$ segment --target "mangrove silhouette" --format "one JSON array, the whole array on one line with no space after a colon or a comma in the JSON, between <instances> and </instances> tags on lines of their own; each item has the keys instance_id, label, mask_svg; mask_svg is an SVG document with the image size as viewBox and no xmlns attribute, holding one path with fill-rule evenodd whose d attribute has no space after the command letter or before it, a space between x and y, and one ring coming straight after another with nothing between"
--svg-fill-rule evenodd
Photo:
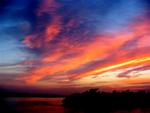
<instances>
[{"instance_id":1,"label":"mangrove silhouette","mask_svg":"<svg viewBox=\"0 0 150 113\"><path fill-rule=\"evenodd\" d=\"M66 97L63 101L63 106L74 110L86 113L108 113L118 111L125 111L132 110L136 108L141 108L139 109L145 110L150 108L150 92L142 91L133 92L128 90L126 91L120 92L114 91L110 93L108 92L102 92L97 89L91 89L82 93L76 93Z\"/></svg>"}]
</instances>

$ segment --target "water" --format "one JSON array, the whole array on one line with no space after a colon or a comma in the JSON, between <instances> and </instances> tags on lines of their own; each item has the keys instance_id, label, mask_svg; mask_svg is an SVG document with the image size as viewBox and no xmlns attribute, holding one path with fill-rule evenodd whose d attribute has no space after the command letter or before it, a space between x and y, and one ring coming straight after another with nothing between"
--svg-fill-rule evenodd
<instances>
[{"instance_id":1,"label":"water","mask_svg":"<svg viewBox=\"0 0 150 113\"><path fill-rule=\"evenodd\" d=\"M64 113L66 112L63 106L62 107L62 102L63 98L8 98L7 101L11 107L16 108L16 110L20 113Z\"/></svg>"},{"instance_id":2,"label":"water","mask_svg":"<svg viewBox=\"0 0 150 113\"><path fill-rule=\"evenodd\" d=\"M70 110L65 108L62 106L62 102L63 98L7 98L6 100L10 107L15 108L15 109L17 112L18 113L78 113L74 111L70 111ZM150 109L149 111L143 111L140 109L134 109L130 111L122 111L112 112L115 113L150 113Z\"/></svg>"}]
</instances>

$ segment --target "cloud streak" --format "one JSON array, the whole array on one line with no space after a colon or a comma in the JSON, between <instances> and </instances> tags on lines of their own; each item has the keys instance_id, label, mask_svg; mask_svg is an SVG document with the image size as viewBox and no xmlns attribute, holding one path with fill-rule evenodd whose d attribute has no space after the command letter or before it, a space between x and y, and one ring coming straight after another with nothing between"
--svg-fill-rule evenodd
<instances>
[{"instance_id":1,"label":"cloud streak","mask_svg":"<svg viewBox=\"0 0 150 113\"><path fill-rule=\"evenodd\" d=\"M77 44L71 43L70 44L70 40L67 40L65 36L57 43L55 47L51 44L47 45L47 42L44 42L44 46L40 47L45 50L44 51L41 56L39 62L38 60L40 66L37 68L32 69L28 74L22 78L29 83L34 83L41 80L43 78L47 76L56 76L57 79L57 74L60 75L69 77L65 81L70 81L86 77L87 76L91 76L100 74L108 71L112 71L118 69L122 69L149 63L150 61L150 56L149 58L150 53L147 51L149 47L148 45L149 35L149 30L148 32L149 26L148 22L143 21L141 22L133 22L126 27L125 29L118 32L112 35L113 34L107 34L99 35L95 37L92 38L95 40L92 40L86 43L82 43L78 42ZM52 52L47 51L47 48L54 48ZM128 71L123 73L126 77ZM64 56L68 55L67 58ZM44 49L45 44L46 46ZM120 76L119 74L118 77Z\"/></svg>"},{"instance_id":2,"label":"cloud streak","mask_svg":"<svg viewBox=\"0 0 150 113\"><path fill-rule=\"evenodd\" d=\"M131 87L133 81L141 84L140 77L146 77L141 79L148 82L150 78L147 77L149 73L146 71L149 71L150 59L150 44L150 23L146 5L145 7L146 2L141 2L140 0L136 0L133 2L127 0L127 3L119 0L117 4L114 0L109 1L101 0L102 1L96 0L93 1L89 0L85 1L83 0L79 0L79 3L74 0L67 1L63 0L44 0L39 2L35 0L32 4L34 6L29 14L22 15L25 22L26 20L29 26L25 28L26 34L18 40L22 45L23 50L31 57L21 60L18 64L25 68L23 73L16 77L18 81L22 81L29 85L49 86L56 87L62 86L63 87L89 87L91 83L94 86L99 86L110 87L111 85L115 86L119 84L123 87ZM27 3L25 7L20 10L29 9L30 3ZM133 73L136 76L132 76Z\"/></svg>"}]
</instances>

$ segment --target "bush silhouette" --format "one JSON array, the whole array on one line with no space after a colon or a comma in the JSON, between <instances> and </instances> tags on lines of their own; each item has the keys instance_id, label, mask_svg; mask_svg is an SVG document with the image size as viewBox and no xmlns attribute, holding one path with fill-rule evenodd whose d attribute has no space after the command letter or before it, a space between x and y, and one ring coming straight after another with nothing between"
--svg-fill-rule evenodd
<instances>
[{"instance_id":1,"label":"bush silhouette","mask_svg":"<svg viewBox=\"0 0 150 113\"><path fill-rule=\"evenodd\" d=\"M110 93L106 92L101 92L97 89L91 89L82 93L76 93L71 95L67 97L63 100L63 106L80 111L87 113L106 113L119 110L130 110L136 108L138 108L145 109L150 107L150 93L148 92L143 91L133 92L129 91L129 90L121 92L114 91Z\"/></svg>"}]
</instances>

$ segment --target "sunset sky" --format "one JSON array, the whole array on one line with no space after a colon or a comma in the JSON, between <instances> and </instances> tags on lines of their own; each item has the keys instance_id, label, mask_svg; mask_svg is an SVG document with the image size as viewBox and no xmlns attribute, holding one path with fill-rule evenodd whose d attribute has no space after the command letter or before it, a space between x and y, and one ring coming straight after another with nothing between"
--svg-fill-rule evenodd
<instances>
[{"instance_id":1,"label":"sunset sky","mask_svg":"<svg viewBox=\"0 0 150 113\"><path fill-rule=\"evenodd\" d=\"M69 88L67 89L77 88L96 87L104 89L150 89L150 4L149 0L0 0L0 85L5 86L34 87L58 89Z\"/></svg>"}]
</instances>

